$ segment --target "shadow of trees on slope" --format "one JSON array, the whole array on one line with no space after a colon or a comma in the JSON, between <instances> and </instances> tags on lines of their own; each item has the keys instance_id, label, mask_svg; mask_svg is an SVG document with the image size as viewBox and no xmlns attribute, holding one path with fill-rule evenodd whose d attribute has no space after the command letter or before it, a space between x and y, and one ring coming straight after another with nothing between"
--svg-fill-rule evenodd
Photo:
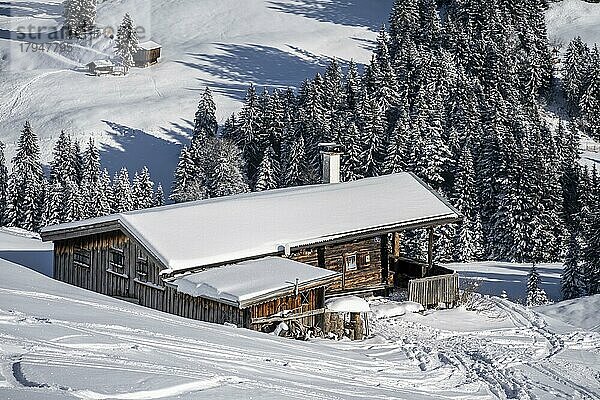
<instances>
[{"instance_id":1,"label":"shadow of trees on slope","mask_svg":"<svg viewBox=\"0 0 600 400\"><path fill-rule=\"evenodd\" d=\"M276 48L262 45L248 44L240 45L216 43L217 54L209 54L191 53L192 61L176 61L179 63L204 72L222 80L231 81L219 83L198 78L203 84L208 85L215 91L237 100L242 100L249 84L253 83L259 87L275 88L296 87L306 78L312 78L317 72L321 72L330 60L326 57L321 57L297 48L288 46L291 51L287 52Z\"/></svg>"},{"instance_id":2,"label":"shadow of trees on slope","mask_svg":"<svg viewBox=\"0 0 600 400\"><path fill-rule=\"evenodd\" d=\"M115 172L126 166L131 177L145 165L149 170L156 187L160 181L165 191L165 196L169 196L174 172L177 165L182 143L187 143L192 131L192 122L184 119L183 123L172 123L170 128L161 128L167 139L155 136L145 131L109 121L102 120L108 127L107 132L116 143L115 147L104 144L99 144L103 167L107 168L112 178Z\"/></svg>"},{"instance_id":3,"label":"shadow of trees on slope","mask_svg":"<svg viewBox=\"0 0 600 400\"><path fill-rule=\"evenodd\" d=\"M270 8L279 11L298 15L324 22L329 22L340 25L359 26L364 26L374 31L378 31L382 24L387 23L393 2L393 0L303 0L294 2L274 1L270 1Z\"/></svg>"}]
</instances>

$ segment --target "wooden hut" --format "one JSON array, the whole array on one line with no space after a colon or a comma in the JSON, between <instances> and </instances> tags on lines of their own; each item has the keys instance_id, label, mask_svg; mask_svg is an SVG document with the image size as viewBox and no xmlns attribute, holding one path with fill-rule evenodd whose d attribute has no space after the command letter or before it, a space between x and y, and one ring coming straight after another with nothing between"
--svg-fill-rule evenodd
<instances>
[{"instance_id":1,"label":"wooden hut","mask_svg":"<svg viewBox=\"0 0 600 400\"><path fill-rule=\"evenodd\" d=\"M162 46L155 42L151 41L147 41L139 44L138 51L134 54L133 59L136 67L144 68L156 64L160 60L161 54Z\"/></svg>"},{"instance_id":2,"label":"wooden hut","mask_svg":"<svg viewBox=\"0 0 600 400\"><path fill-rule=\"evenodd\" d=\"M90 74L98 76L101 75L109 75L114 73L115 67L114 63L109 60L97 60L91 62L87 64L88 70Z\"/></svg>"},{"instance_id":3,"label":"wooden hut","mask_svg":"<svg viewBox=\"0 0 600 400\"><path fill-rule=\"evenodd\" d=\"M403 261L399 254L398 232L408 229L433 227L460 221L460 214L431 189L411 173L400 173L350 182L289 188L185 203L129 212L43 228L42 239L55 243L54 274L56 279L102 293L126 299L146 306L195 318L217 322L221 321L203 313L205 297L182 294L173 284L182 276L234 264L244 266L243 261L279 257L337 273L329 276L319 295L383 293L404 277L414 281L427 278L428 301L434 305L437 298L445 302L458 298L458 287L446 283L456 276L448 270L438 277L439 270L433 263L433 233L430 237L429 260L415 267ZM267 307L263 313L242 316L237 322L245 327L252 318L264 318L276 309ZM280 293L278 298L269 298L269 302L288 297L289 293ZM268 272L256 273L258 277L269 276ZM310 307L321 307L319 301ZM232 283L238 279L231 273ZM238 310L245 309L240 302Z\"/></svg>"}]
</instances>

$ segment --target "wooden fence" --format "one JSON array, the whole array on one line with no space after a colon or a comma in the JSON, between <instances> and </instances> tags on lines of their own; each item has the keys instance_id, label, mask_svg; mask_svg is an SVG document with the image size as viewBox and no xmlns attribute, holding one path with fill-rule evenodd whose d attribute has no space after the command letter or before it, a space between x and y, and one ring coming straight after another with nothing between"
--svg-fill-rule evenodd
<instances>
[{"instance_id":1,"label":"wooden fence","mask_svg":"<svg viewBox=\"0 0 600 400\"><path fill-rule=\"evenodd\" d=\"M408 290L409 300L421 304L425 307L434 307L441 303L451 306L457 303L459 299L459 278L457 273L448 274L410 280Z\"/></svg>"}]
</instances>

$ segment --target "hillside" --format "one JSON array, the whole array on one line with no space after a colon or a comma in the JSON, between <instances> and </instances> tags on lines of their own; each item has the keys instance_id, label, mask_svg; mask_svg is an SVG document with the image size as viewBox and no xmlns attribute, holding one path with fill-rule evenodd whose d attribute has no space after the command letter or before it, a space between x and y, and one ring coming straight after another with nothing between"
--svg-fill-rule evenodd
<instances>
[{"instance_id":1,"label":"hillside","mask_svg":"<svg viewBox=\"0 0 600 400\"><path fill-rule=\"evenodd\" d=\"M180 148L179 144L187 140L201 91L208 85L213 89L220 123L238 108L250 81L260 88L294 86L322 69L329 58L336 57L344 63L352 59L362 64L370 59L372 43L380 26L387 20L392 0L379 0L367 2L289 1L248 0L243 2L231 0L177 0L148 2L137 0L106 0L98 6L98 25L108 27L116 27L125 12L131 13L136 24L145 30L143 37L164 45L162 63L149 69L135 69L126 77L93 77L76 68L92 60L105 58L112 50L113 42L106 38L95 40L91 50L78 47L64 53L23 51L16 33L25 26L46 27L51 32L61 23L62 1L18 0L0 7L0 53L7 54L9 71L0 73L0 124L0 139L7 144L7 159L13 156L19 132L25 120L29 119L40 138L44 162L48 161L55 141L62 128L82 139L93 136L103 144L103 160L111 171L125 165L134 171L146 163L156 179L169 188Z\"/></svg>"},{"instance_id":2,"label":"hillside","mask_svg":"<svg viewBox=\"0 0 600 400\"><path fill-rule=\"evenodd\" d=\"M587 298L571 302L558 313L551 307L540 310L552 317L547 318L508 301L482 298L472 303L476 311L467 311L463 308L404 315L405 309L388 300L372 299L371 338L359 342L319 340L300 342L241 329L189 320L145 308L61 283L9 262L0 261L0 398L15 400L46 399L250 399L362 399L366 398L431 399L565 399L593 399L599 396L600 334L572 326L582 326L584 315L570 312L586 307ZM568 323L555 320L557 314L570 314Z\"/></svg>"}]
</instances>

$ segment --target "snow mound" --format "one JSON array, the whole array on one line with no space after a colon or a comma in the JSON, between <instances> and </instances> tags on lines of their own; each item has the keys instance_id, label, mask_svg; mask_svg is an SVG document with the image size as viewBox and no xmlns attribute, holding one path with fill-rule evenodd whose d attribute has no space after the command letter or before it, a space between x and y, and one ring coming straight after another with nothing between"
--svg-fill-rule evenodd
<instances>
[{"instance_id":1,"label":"snow mound","mask_svg":"<svg viewBox=\"0 0 600 400\"><path fill-rule=\"evenodd\" d=\"M338 312L352 312L356 313L365 312L369 312L370 310L369 304L363 299L359 297L352 295L344 296L328 299L325 303L326 308L331 311Z\"/></svg>"},{"instance_id":2,"label":"snow mound","mask_svg":"<svg viewBox=\"0 0 600 400\"><path fill-rule=\"evenodd\" d=\"M576 299L563 301L550 305L538 307L534 310L539 313L567 323L575 327L600 332L600 315L597 310L600 310L600 295L595 295Z\"/></svg>"},{"instance_id":3,"label":"snow mound","mask_svg":"<svg viewBox=\"0 0 600 400\"><path fill-rule=\"evenodd\" d=\"M371 305L371 309L375 318L380 319L387 318L391 318L404 315L410 313L414 313L419 312L424 310L422 305L415 302L408 301L404 302L388 302L380 304Z\"/></svg>"}]
</instances>

